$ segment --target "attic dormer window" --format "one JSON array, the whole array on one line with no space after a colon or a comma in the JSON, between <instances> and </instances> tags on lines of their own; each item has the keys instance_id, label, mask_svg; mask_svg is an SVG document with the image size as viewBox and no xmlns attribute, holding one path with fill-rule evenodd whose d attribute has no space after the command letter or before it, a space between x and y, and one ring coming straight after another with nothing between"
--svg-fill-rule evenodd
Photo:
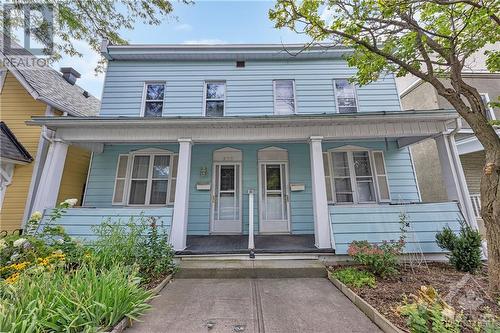
<instances>
[{"instance_id":1,"label":"attic dormer window","mask_svg":"<svg viewBox=\"0 0 500 333\"><path fill-rule=\"evenodd\" d=\"M144 102L142 116L147 117L161 117L162 115L164 103L165 83L160 83L156 82L154 83L146 83L144 91Z\"/></svg>"}]
</instances>

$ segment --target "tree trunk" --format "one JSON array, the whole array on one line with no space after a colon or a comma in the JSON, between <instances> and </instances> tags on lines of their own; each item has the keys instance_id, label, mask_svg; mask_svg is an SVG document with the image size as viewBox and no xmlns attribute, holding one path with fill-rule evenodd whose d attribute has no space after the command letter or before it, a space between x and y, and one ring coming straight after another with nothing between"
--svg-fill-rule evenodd
<instances>
[{"instance_id":1,"label":"tree trunk","mask_svg":"<svg viewBox=\"0 0 500 333\"><path fill-rule=\"evenodd\" d=\"M486 152L486 159L481 180L480 190L481 194L481 213L486 229L486 236L488 251L488 262L489 284L490 293L495 299L500 296L500 188L499 184L500 178L499 172L500 158L500 149L492 150Z\"/></svg>"},{"instance_id":2,"label":"tree trunk","mask_svg":"<svg viewBox=\"0 0 500 333\"><path fill-rule=\"evenodd\" d=\"M483 219L486 231L486 238L488 250L488 262L489 290L492 297L500 297L500 140L494 129L488 123L485 117L485 108L476 89L468 85L458 76L452 78L452 84L456 90L446 89L437 89L439 94L447 99L461 116L466 120L473 130L475 135L484 147L485 155L485 165L483 169L480 186L481 202L481 216ZM466 98L468 105L462 100L462 96Z\"/></svg>"}]
</instances>

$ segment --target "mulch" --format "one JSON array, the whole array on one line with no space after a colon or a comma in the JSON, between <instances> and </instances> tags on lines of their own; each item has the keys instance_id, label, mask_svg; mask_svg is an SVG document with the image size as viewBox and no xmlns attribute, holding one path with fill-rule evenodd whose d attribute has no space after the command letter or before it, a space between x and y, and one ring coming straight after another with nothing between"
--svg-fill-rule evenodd
<instances>
[{"instance_id":1,"label":"mulch","mask_svg":"<svg viewBox=\"0 0 500 333\"><path fill-rule=\"evenodd\" d=\"M456 271L448 263L421 263L417 265L405 265L400 268L400 275L386 280L378 279L376 288L365 287L361 288L349 287L394 324L404 331L408 331L405 318L399 316L395 310L402 302L405 295L416 294L421 286L433 286L449 305L455 308L457 313L462 312L464 320L463 332L474 332L470 326L471 322L478 320L485 315L492 314L500 316L500 309L499 300L495 301L487 295L488 285L487 270L485 268L473 275ZM334 266L330 268L333 272L346 266Z\"/></svg>"}]
</instances>

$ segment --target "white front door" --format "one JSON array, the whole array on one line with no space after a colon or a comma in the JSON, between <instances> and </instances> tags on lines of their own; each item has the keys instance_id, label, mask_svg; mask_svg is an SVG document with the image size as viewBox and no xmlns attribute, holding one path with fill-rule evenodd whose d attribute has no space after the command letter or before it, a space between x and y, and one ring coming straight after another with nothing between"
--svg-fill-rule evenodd
<instances>
[{"instance_id":1,"label":"white front door","mask_svg":"<svg viewBox=\"0 0 500 333\"><path fill-rule=\"evenodd\" d=\"M260 203L260 233L290 233L289 218L289 206L288 183L288 170L286 162L261 162L259 166L260 178L260 189L259 193Z\"/></svg>"},{"instance_id":2,"label":"white front door","mask_svg":"<svg viewBox=\"0 0 500 333\"><path fill-rule=\"evenodd\" d=\"M214 163L214 174L212 194L211 225L211 233L224 233L229 234L242 233L241 202L241 165L238 163Z\"/></svg>"}]
</instances>

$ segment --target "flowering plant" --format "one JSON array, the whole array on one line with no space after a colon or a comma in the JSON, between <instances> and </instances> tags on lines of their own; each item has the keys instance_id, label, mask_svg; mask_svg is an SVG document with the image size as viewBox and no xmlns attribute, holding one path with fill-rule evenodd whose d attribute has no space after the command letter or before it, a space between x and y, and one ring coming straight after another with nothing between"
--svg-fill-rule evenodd
<instances>
[{"instance_id":1,"label":"flowering plant","mask_svg":"<svg viewBox=\"0 0 500 333\"><path fill-rule=\"evenodd\" d=\"M367 267L369 271L378 276L385 278L397 274L398 256L401 254L405 244L401 238L398 242L390 241L392 242L385 241L381 244L371 244L367 241L353 241L348 248L348 255L352 257L354 261Z\"/></svg>"}]
</instances>

